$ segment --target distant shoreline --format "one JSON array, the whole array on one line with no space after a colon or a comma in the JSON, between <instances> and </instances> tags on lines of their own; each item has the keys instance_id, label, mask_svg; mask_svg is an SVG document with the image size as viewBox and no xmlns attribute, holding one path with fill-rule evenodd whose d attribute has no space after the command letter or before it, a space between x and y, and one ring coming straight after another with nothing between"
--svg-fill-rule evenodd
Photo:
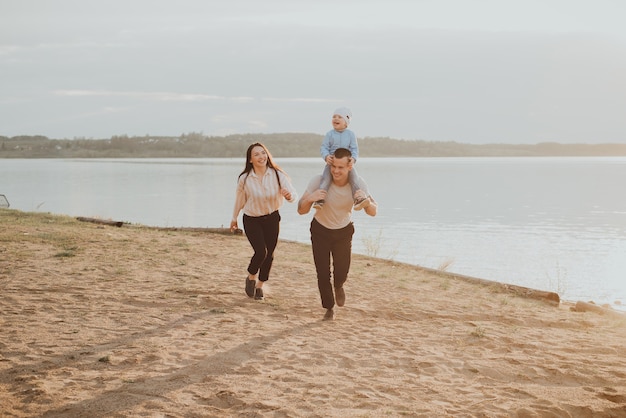
<instances>
[{"instance_id":1,"label":"distant shoreline","mask_svg":"<svg viewBox=\"0 0 626 418\"><path fill-rule=\"evenodd\" d=\"M189 134L178 137L148 136L139 137L115 136L108 139L50 139L44 136L18 136L12 137L0 136L0 158L223 158L241 157L250 143L259 141L267 145L275 157L318 157L322 134L282 133L280 134L251 134L217 137L198 134ZM405 140L379 137L365 137L359 139L360 157L549 157L565 157L569 156L588 157L607 157L626 156L626 143L574 144L551 142L532 144L506 144L502 143L482 144L467 144L450 141Z\"/></svg>"}]
</instances>

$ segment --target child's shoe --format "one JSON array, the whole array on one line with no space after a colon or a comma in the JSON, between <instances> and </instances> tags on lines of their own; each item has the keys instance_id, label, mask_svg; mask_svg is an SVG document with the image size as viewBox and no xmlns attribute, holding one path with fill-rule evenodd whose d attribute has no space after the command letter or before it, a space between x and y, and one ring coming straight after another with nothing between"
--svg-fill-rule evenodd
<instances>
[{"instance_id":1,"label":"child's shoe","mask_svg":"<svg viewBox=\"0 0 626 418\"><path fill-rule=\"evenodd\" d=\"M314 202L313 207L315 209L322 209L323 206L325 202L324 200L321 200Z\"/></svg>"},{"instance_id":2,"label":"child's shoe","mask_svg":"<svg viewBox=\"0 0 626 418\"><path fill-rule=\"evenodd\" d=\"M368 207L371 203L369 197L365 197L367 198L357 199L355 199L354 206L354 210L358 210L357 211Z\"/></svg>"}]
</instances>

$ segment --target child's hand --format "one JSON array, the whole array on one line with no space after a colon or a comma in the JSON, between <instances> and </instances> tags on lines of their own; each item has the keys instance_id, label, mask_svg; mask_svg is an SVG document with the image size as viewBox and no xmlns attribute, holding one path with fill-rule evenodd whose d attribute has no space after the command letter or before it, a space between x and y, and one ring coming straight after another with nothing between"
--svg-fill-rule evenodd
<instances>
[{"instance_id":1,"label":"child's hand","mask_svg":"<svg viewBox=\"0 0 626 418\"><path fill-rule=\"evenodd\" d=\"M332 165L332 164L334 157L332 155L328 155L325 159L325 160L328 165Z\"/></svg>"}]
</instances>

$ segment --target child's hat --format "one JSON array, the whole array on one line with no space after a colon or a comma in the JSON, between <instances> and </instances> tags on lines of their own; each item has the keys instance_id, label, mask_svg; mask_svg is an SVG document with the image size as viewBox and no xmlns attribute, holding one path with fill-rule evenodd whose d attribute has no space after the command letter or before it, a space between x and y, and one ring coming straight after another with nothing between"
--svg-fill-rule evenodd
<instances>
[{"instance_id":1,"label":"child's hat","mask_svg":"<svg viewBox=\"0 0 626 418\"><path fill-rule=\"evenodd\" d=\"M337 109L336 109L334 113L335 115L339 115L340 116L345 120L347 125L349 125L352 117L352 113L349 108L345 107L341 107Z\"/></svg>"}]
</instances>

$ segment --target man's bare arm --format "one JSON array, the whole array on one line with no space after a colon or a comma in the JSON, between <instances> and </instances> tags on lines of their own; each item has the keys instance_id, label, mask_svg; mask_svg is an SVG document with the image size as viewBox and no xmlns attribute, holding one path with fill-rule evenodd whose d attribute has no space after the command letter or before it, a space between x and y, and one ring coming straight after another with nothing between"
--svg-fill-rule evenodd
<instances>
[{"instance_id":1,"label":"man's bare arm","mask_svg":"<svg viewBox=\"0 0 626 418\"><path fill-rule=\"evenodd\" d=\"M311 193L305 192L298 202L298 213L302 215L309 213L310 210L314 202L325 199L327 193L324 189L319 189Z\"/></svg>"},{"instance_id":2,"label":"man's bare arm","mask_svg":"<svg viewBox=\"0 0 626 418\"><path fill-rule=\"evenodd\" d=\"M376 216L377 212L377 203L371 196L369 197L371 201L370 205L365 208L364 209L365 213L370 216Z\"/></svg>"}]
</instances>

